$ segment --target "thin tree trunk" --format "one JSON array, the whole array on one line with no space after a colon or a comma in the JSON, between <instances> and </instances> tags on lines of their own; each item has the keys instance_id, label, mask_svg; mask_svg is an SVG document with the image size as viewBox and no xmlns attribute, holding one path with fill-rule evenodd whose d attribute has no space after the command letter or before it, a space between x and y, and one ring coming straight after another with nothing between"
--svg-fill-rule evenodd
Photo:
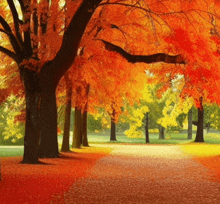
<instances>
[{"instance_id":1,"label":"thin tree trunk","mask_svg":"<svg viewBox=\"0 0 220 204\"><path fill-rule=\"evenodd\" d=\"M115 110L116 109L112 108L113 109L111 117L111 128L110 137L110 141L117 141L116 136L116 131L115 116Z\"/></svg>"},{"instance_id":2,"label":"thin tree trunk","mask_svg":"<svg viewBox=\"0 0 220 204\"><path fill-rule=\"evenodd\" d=\"M87 100L86 104L84 108L84 112L82 114L82 144L83 146L87 146L87 147L89 146L88 142L87 131L87 116L88 110L87 112L88 108L88 101L90 88L90 84L87 84L86 87L86 100Z\"/></svg>"},{"instance_id":3,"label":"thin tree trunk","mask_svg":"<svg viewBox=\"0 0 220 204\"><path fill-rule=\"evenodd\" d=\"M145 115L146 119L145 126L145 133L146 143L150 143L149 136L149 114L148 111Z\"/></svg>"},{"instance_id":4,"label":"thin tree trunk","mask_svg":"<svg viewBox=\"0 0 220 204\"><path fill-rule=\"evenodd\" d=\"M204 142L203 125L204 127L204 114L203 103L202 105L203 100L201 96L200 101L200 108L198 108L198 122L196 135L195 142Z\"/></svg>"},{"instance_id":5,"label":"thin tree trunk","mask_svg":"<svg viewBox=\"0 0 220 204\"><path fill-rule=\"evenodd\" d=\"M188 139L192 139L192 130L193 132L192 125L193 115L192 108L191 108L188 113Z\"/></svg>"},{"instance_id":6,"label":"thin tree trunk","mask_svg":"<svg viewBox=\"0 0 220 204\"><path fill-rule=\"evenodd\" d=\"M80 148L81 144L81 119L82 115L81 117L81 109L80 109L76 107L75 108L75 116L74 131L73 140L72 147L75 148Z\"/></svg>"},{"instance_id":7,"label":"thin tree trunk","mask_svg":"<svg viewBox=\"0 0 220 204\"><path fill-rule=\"evenodd\" d=\"M83 115L82 113L82 144L83 146L87 146L88 147L89 146L88 142L87 133L87 111L84 111Z\"/></svg>"},{"instance_id":8,"label":"thin tree trunk","mask_svg":"<svg viewBox=\"0 0 220 204\"><path fill-rule=\"evenodd\" d=\"M64 130L62 146L61 150L62 152L66 152L70 151L69 143L70 129L71 112L71 103L72 91L72 87L67 87L67 94L66 98L67 96L65 115L65 119Z\"/></svg>"},{"instance_id":9,"label":"thin tree trunk","mask_svg":"<svg viewBox=\"0 0 220 204\"><path fill-rule=\"evenodd\" d=\"M116 136L116 126L113 119L111 117L111 128L110 141L117 141Z\"/></svg>"},{"instance_id":10,"label":"thin tree trunk","mask_svg":"<svg viewBox=\"0 0 220 204\"><path fill-rule=\"evenodd\" d=\"M165 128L163 126L159 125L159 139L165 139Z\"/></svg>"}]
</instances>

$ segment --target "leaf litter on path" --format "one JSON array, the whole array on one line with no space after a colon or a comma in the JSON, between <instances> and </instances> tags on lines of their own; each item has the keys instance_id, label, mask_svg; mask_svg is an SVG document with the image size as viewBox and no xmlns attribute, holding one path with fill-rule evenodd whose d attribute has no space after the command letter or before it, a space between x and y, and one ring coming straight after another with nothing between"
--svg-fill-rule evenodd
<instances>
[{"instance_id":1,"label":"leaf litter on path","mask_svg":"<svg viewBox=\"0 0 220 204\"><path fill-rule=\"evenodd\" d=\"M98 160L104 156L109 153L109 150L102 151L94 150L94 148L91 148L85 153L78 151L70 153L61 153L61 158L51 159L41 159L39 160L45 164L30 165L28 164L21 164L22 157L1 157L1 169L2 181L0 181L0 204L20 204L29 203L33 204L38 203L38 204L45 203L63 203L63 195L65 191L68 191L72 184L82 178L87 176L88 170L94 166Z\"/></svg>"}]
</instances>

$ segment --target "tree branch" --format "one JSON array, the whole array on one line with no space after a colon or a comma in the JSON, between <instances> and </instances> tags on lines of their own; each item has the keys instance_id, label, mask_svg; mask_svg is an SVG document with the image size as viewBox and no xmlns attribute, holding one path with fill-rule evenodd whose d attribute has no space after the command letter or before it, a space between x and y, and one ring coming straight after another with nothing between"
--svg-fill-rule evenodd
<instances>
[{"instance_id":1,"label":"tree branch","mask_svg":"<svg viewBox=\"0 0 220 204\"><path fill-rule=\"evenodd\" d=\"M20 32L19 23L20 20L19 19L17 11L15 6L13 0L7 0L9 6L13 17L14 25L16 36L19 41L19 42L22 46L23 42L22 37Z\"/></svg>"},{"instance_id":2,"label":"tree branch","mask_svg":"<svg viewBox=\"0 0 220 204\"><path fill-rule=\"evenodd\" d=\"M60 49L56 56L51 62L50 68L48 68L47 67L48 71L45 70L45 72L51 72L49 76L53 75L55 76L54 83L57 84L63 75L71 66L75 59L79 45L81 39L88 23L98 5L102 0L83 0L81 4L75 13L70 22L68 27L65 31L63 37L63 41ZM41 74L44 75L44 69L42 68L41 70ZM51 69L51 71L48 70Z\"/></svg>"},{"instance_id":3,"label":"tree branch","mask_svg":"<svg viewBox=\"0 0 220 204\"><path fill-rule=\"evenodd\" d=\"M18 56L13 52L1 46L0 47L0 52L4 53L5 54L15 60L15 61L18 65L21 61L20 61Z\"/></svg>"},{"instance_id":4,"label":"tree branch","mask_svg":"<svg viewBox=\"0 0 220 204\"><path fill-rule=\"evenodd\" d=\"M128 61L128 62L133 63L145 63L149 64L153 63L162 62L176 64L184 64L186 63L182 56L180 55L176 55L174 56L162 53L159 53L151 55L132 55L128 53L120 47L113 44L104 40L100 40L105 44L105 48L109 51L113 51L118 53Z\"/></svg>"},{"instance_id":5,"label":"tree branch","mask_svg":"<svg viewBox=\"0 0 220 204\"><path fill-rule=\"evenodd\" d=\"M8 36L11 44L16 54L20 54L21 50L16 38L13 34L11 29L7 22L4 19L0 14L0 23L4 29L5 32Z\"/></svg>"},{"instance_id":6,"label":"tree branch","mask_svg":"<svg viewBox=\"0 0 220 204\"><path fill-rule=\"evenodd\" d=\"M4 33L9 36L11 34L9 33L3 29L0 29L0 32Z\"/></svg>"},{"instance_id":7,"label":"tree branch","mask_svg":"<svg viewBox=\"0 0 220 204\"><path fill-rule=\"evenodd\" d=\"M30 17L31 19L30 10L30 3L32 2L28 1L24 3L20 0L19 2L22 10L23 16L24 26L25 24L27 28L25 29L24 34L24 45L26 53L25 53L28 58L32 56L33 51L31 42L30 27Z\"/></svg>"},{"instance_id":8,"label":"tree branch","mask_svg":"<svg viewBox=\"0 0 220 204\"><path fill-rule=\"evenodd\" d=\"M23 0L18 0L19 3L23 12L24 8L25 9L24 3Z\"/></svg>"}]
</instances>

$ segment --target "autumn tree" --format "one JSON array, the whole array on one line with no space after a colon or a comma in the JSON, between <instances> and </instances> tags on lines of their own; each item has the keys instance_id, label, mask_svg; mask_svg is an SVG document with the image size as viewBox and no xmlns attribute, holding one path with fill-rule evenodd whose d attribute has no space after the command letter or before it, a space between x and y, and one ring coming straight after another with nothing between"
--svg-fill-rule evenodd
<instances>
[{"instance_id":1,"label":"autumn tree","mask_svg":"<svg viewBox=\"0 0 220 204\"><path fill-rule=\"evenodd\" d=\"M70 5L65 9L60 8L62 1L56 0L50 2L46 0L38 1L34 0L30 1L20 0L16 1L10 0L5 0L1 6L1 14L0 18L1 30L1 34L6 36L11 45L10 50L1 45L0 51L12 58L16 62L24 84L26 97L26 125L24 155L23 163L38 163L38 157L58 157L57 128L57 120L55 90L59 81L66 71L70 68L76 57L78 49L80 45L80 41L92 16L97 20L102 11L105 15L105 20L97 23L96 30L99 30L99 45L110 51L117 53L117 57L120 55L131 63L151 63L160 62L185 64L185 61L178 51L173 52L163 47L158 50L158 43L163 43L157 39L163 39L170 31L172 26L175 26L176 22L180 23L180 19L185 15L184 10L189 10L197 6L193 2L171 1L165 6L163 2L153 1L127 1L119 0L105 1L99 0L65 1ZM71 13L69 23L64 31L64 24L61 17L66 11ZM113 43L113 38L110 43L107 38L112 35L125 39L123 41L114 39L117 44ZM163 28L161 34L157 32ZM118 13L122 14L118 19ZM105 7L105 12L101 9ZM132 36L130 39L126 36ZM135 33L131 31L135 29Z\"/></svg>"},{"instance_id":2,"label":"autumn tree","mask_svg":"<svg viewBox=\"0 0 220 204\"><path fill-rule=\"evenodd\" d=\"M157 68L153 73L160 77L162 82L166 79L171 82L176 77L180 75L184 76L184 85L181 93L181 97L193 97L195 105L198 109L198 126L196 138L195 142L203 142L203 107L206 102L213 103L219 103L219 94L216 94L219 82L218 51L215 50L215 44L216 43L218 49L218 40L213 39L213 32L218 38L218 31L217 27L218 21L216 17L219 10L219 6L217 2L209 1L194 1L192 2L175 2L178 4L173 4L173 2L166 2L166 6L161 2L157 8L157 11L161 11L161 16L153 12L151 17L155 20L156 18L158 22L154 22L154 27L157 31L157 26L162 24L162 20L168 26L168 30L165 29L163 34L167 32L170 28L171 32L169 36L163 36L163 38L171 46L166 48L169 52L176 53L180 53L184 58L184 66L180 66L176 68L171 68L167 66L159 72ZM109 50L117 52L126 58L130 62L135 63L139 62L146 63L151 63L151 60L155 58L159 61L163 58L163 55L153 55L147 60L141 56L132 57L128 51L114 44L111 44L104 42ZM167 83L164 87L164 91L169 88L171 83ZM164 6L167 12L164 14L160 6ZM172 58L167 58L167 62L172 62ZM210 40L212 39L216 42L215 43Z\"/></svg>"},{"instance_id":3,"label":"autumn tree","mask_svg":"<svg viewBox=\"0 0 220 204\"><path fill-rule=\"evenodd\" d=\"M3 2L2 12L0 18L1 32L7 36L12 48L10 50L2 46L0 47L0 51L12 58L16 62L25 87L26 101L26 125L23 163L38 163L38 157L58 157L57 128L56 100L55 95L56 86L63 75L70 67L74 60L78 49L79 43L87 24L91 17L95 8L102 0L76 2L75 6L77 10L71 18L68 28L65 30L62 38L57 33L62 32L62 25L57 28L55 23L60 22L59 9L59 1L53 1L51 5L48 1L42 1L38 3L37 1L27 1L19 0L16 5L13 0L8 0ZM45 39L48 35L52 41L55 34L56 43L61 38L62 43L58 44L58 49L50 53L44 48L48 48L49 38ZM11 13L11 17L8 21L6 12ZM53 56L44 55L44 51L47 55L53 53ZM9 5L10 11L6 10ZM39 140L41 145L38 146ZM50 19L48 15L50 13Z\"/></svg>"}]
</instances>

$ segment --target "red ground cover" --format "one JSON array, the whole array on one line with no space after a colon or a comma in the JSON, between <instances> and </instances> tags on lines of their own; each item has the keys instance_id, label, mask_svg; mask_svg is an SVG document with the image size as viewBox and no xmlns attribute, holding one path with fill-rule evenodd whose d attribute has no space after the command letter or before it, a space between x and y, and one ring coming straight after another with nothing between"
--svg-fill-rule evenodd
<instances>
[{"instance_id":1,"label":"red ground cover","mask_svg":"<svg viewBox=\"0 0 220 204\"><path fill-rule=\"evenodd\" d=\"M218 182L220 182L220 156L213 156L211 157L199 157L193 158L197 161L213 172L214 172L213 179L214 180Z\"/></svg>"},{"instance_id":2,"label":"red ground cover","mask_svg":"<svg viewBox=\"0 0 220 204\"><path fill-rule=\"evenodd\" d=\"M2 181L0 181L0 204L20 204L29 203L33 204L38 203L57 203L61 204L64 203L63 196L64 192L68 190L74 182L78 180L87 175L90 168L95 165L95 162L107 154L89 153L63 153L61 158L53 159L43 159L39 160L46 164L31 165L23 164L18 163L23 159L20 157L7 157L1 158Z\"/></svg>"}]
</instances>

